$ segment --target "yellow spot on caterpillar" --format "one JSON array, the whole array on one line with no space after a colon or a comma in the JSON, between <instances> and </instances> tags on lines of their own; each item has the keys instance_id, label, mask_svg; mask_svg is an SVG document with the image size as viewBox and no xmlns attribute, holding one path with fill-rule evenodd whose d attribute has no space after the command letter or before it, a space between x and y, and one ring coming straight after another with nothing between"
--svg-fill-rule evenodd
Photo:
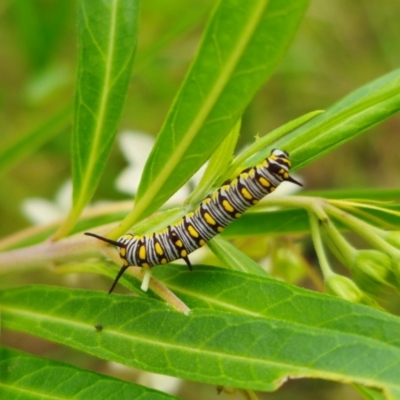
<instances>
[{"instance_id":1,"label":"yellow spot on caterpillar","mask_svg":"<svg viewBox=\"0 0 400 400\"><path fill-rule=\"evenodd\" d=\"M272 160L277 160L277 157L275 155L271 155L269 158Z\"/></svg>"},{"instance_id":2,"label":"yellow spot on caterpillar","mask_svg":"<svg viewBox=\"0 0 400 400\"><path fill-rule=\"evenodd\" d=\"M261 167L263 168L268 167L268 163L269 164L267 160L265 160L261 163Z\"/></svg>"},{"instance_id":3,"label":"yellow spot on caterpillar","mask_svg":"<svg viewBox=\"0 0 400 400\"><path fill-rule=\"evenodd\" d=\"M242 213L236 213L235 216L235 218L237 218L241 217Z\"/></svg>"},{"instance_id":4,"label":"yellow spot on caterpillar","mask_svg":"<svg viewBox=\"0 0 400 400\"><path fill-rule=\"evenodd\" d=\"M254 205L258 203L260 201L256 199L255 198L252 202L253 205L254 203Z\"/></svg>"},{"instance_id":5,"label":"yellow spot on caterpillar","mask_svg":"<svg viewBox=\"0 0 400 400\"><path fill-rule=\"evenodd\" d=\"M238 181L238 179L236 178L232 180L230 184L230 187L235 187L237 185Z\"/></svg>"},{"instance_id":6,"label":"yellow spot on caterpillar","mask_svg":"<svg viewBox=\"0 0 400 400\"><path fill-rule=\"evenodd\" d=\"M163 255L164 253L162 246L161 247L160 243L156 242L155 245L155 250L158 255Z\"/></svg>"},{"instance_id":7,"label":"yellow spot on caterpillar","mask_svg":"<svg viewBox=\"0 0 400 400\"><path fill-rule=\"evenodd\" d=\"M161 264L166 264L167 263L167 259L166 258L162 258L161 260Z\"/></svg>"},{"instance_id":8,"label":"yellow spot on caterpillar","mask_svg":"<svg viewBox=\"0 0 400 400\"><path fill-rule=\"evenodd\" d=\"M199 241L199 245L202 246L204 246L206 243L204 239L200 239Z\"/></svg>"},{"instance_id":9,"label":"yellow spot on caterpillar","mask_svg":"<svg viewBox=\"0 0 400 400\"><path fill-rule=\"evenodd\" d=\"M251 200L253 197L252 196L246 188L242 188L241 192L244 198L247 198L245 199Z\"/></svg>"},{"instance_id":10,"label":"yellow spot on caterpillar","mask_svg":"<svg viewBox=\"0 0 400 400\"><path fill-rule=\"evenodd\" d=\"M241 173L240 175L240 179L241 178L245 180L249 179L248 178L248 173Z\"/></svg>"},{"instance_id":11,"label":"yellow spot on caterpillar","mask_svg":"<svg viewBox=\"0 0 400 400\"><path fill-rule=\"evenodd\" d=\"M179 247L183 247L183 244L181 240L177 240L175 243L176 246Z\"/></svg>"},{"instance_id":12,"label":"yellow spot on caterpillar","mask_svg":"<svg viewBox=\"0 0 400 400\"><path fill-rule=\"evenodd\" d=\"M139 258L143 260L147 259L146 258L146 249L144 245L142 245L139 249Z\"/></svg>"},{"instance_id":13,"label":"yellow spot on caterpillar","mask_svg":"<svg viewBox=\"0 0 400 400\"><path fill-rule=\"evenodd\" d=\"M226 184L228 185L223 185L221 188L221 190L228 191L230 187L230 185Z\"/></svg>"},{"instance_id":14,"label":"yellow spot on caterpillar","mask_svg":"<svg viewBox=\"0 0 400 400\"><path fill-rule=\"evenodd\" d=\"M269 181L263 177L260 177L259 180L260 184L265 187L269 187L271 185Z\"/></svg>"},{"instance_id":15,"label":"yellow spot on caterpillar","mask_svg":"<svg viewBox=\"0 0 400 400\"><path fill-rule=\"evenodd\" d=\"M285 171L282 167L279 171L279 174L284 174Z\"/></svg>"},{"instance_id":16,"label":"yellow spot on caterpillar","mask_svg":"<svg viewBox=\"0 0 400 400\"><path fill-rule=\"evenodd\" d=\"M233 212L234 210L233 206L228 202L230 201L224 200L223 200L222 204L225 210L229 212Z\"/></svg>"},{"instance_id":17,"label":"yellow spot on caterpillar","mask_svg":"<svg viewBox=\"0 0 400 400\"><path fill-rule=\"evenodd\" d=\"M276 190L276 188L275 187L271 187L270 190L270 192L272 192Z\"/></svg>"},{"instance_id":18,"label":"yellow spot on caterpillar","mask_svg":"<svg viewBox=\"0 0 400 400\"><path fill-rule=\"evenodd\" d=\"M186 250L182 250L180 254L182 258L183 257L186 257L188 253L187 252Z\"/></svg>"},{"instance_id":19,"label":"yellow spot on caterpillar","mask_svg":"<svg viewBox=\"0 0 400 400\"><path fill-rule=\"evenodd\" d=\"M255 168L252 168L248 173L251 178L253 178L255 175Z\"/></svg>"},{"instance_id":20,"label":"yellow spot on caterpillar","mask_svg":"<svg viewBox=\"0 0 400 400\"><path fill-rule=\"evenodd\" d=\"M218 226L217 231L219 232L221 232L225 229L221 226Z\"/></svg>"},{"instance_id":21,"label":"yellow spot on caterpillar","mask_svg":"<svg viewBox=\"0 0 400 400\"><path fill-rule=\"evenodd\" d=\"M186 216L187 219L189 219L193 217L194 213L193 212L189 212Z\"/></svg>"},{"instance_id":22,"label":"yellow spot on caterpillar","mask_svg":"<svg viewBox=\"0 0 400 400\"><path fill-rule=\"evenodd\" d=\"M204 216L204 217L206 221L209 225L216 225L216 221L211 216L209 213L205 213Z\"/></svg>"},{"instance_id":23,"label":"yellow spot on caterpillar","mask_svg":"<svg viewBox=\"0 0 400 400\"><path fill-rule=\"evenodd\" d=\"M207 198L203 200L202 204L208 204L211 200L211 199L207 197Z\"/></svg>"},{"instance_id":24,"label":"yellow spot on caterpillar","mask_svg":"<svg viewBox=\"0 0 400 400\"><path fill-rule=\"evenodd\" d=\"M120 255L121 257L125 257L126 255L126 248L120 248Z\"/></svg>"},{"instance_id":25,"label":"yellow spot on caterpillar","mask_svg":"<svg viewBox=\"0 0 400 400\"><path fill-rule=\"evenodd\" d=\"M219 195L218 191L215 191L212 195L211 197L213 201L214 200L219 196Z\"/></svg>"},{"instance_id":26,"label":"yellow spot on caterpillar","mask_svg":"<svg viewBox=\"0 0 400 400\"><path fill-rule=\"evenodd\" d=\"M289 178L289 176L288 172L285 172L283 175L284 178L287 179Z\"/></svg>"},{"instance_id":27,"label":"yellow spot on caterpillar","mask_svg":"<svg viewBox=\"0 0 400 400\"><path fill-rule=\"evenodd\" d=\"M196 231L192 225L189 225L188 227L188 231L191 236L196 238L199 237L199 233Z\"/></svg>"},{"instance_id":28,"label":"yellow spot on caterpillar","mask_svg":"<svg viewBox=\"0 0 400 400\"><path fill-rule=\"evenodd\" d=\"M145 268L149 268L151 266L147 263L142 263L142 265L141 266Z\"/></svg>"}]
</instances>

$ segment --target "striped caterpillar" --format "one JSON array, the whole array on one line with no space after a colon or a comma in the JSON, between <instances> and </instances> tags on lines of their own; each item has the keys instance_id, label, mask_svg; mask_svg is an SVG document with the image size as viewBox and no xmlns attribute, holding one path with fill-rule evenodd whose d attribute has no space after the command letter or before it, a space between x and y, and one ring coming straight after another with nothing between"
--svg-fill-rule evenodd
<instances>
[{"instance_id":1,"label":"striped caterpillar","mask_svg":"<svg viewBox=\"0 0 400 400\"><path fill-rule=\"evenodd\" d=\"M264 161L254 167L243 170L235 179L226 182L200 203L198 207L184 216L177 222L160 231L141 236L129 234L125 234L116 241L88 232L84 233L114 245L120 248L120 254L123 264L108 293L113 291L118 281L129 266L150 267L168 263L182 258L192 271L192 266L189 260L188 255L197 249L203 246L212 238L222 232L225 227L238 218L249 208L257 203L268 194L274 191L281 182L288 181L300 185L302 185L288 174L291 166L288 153L275 149Z\"/></svg>"}]
</instances>

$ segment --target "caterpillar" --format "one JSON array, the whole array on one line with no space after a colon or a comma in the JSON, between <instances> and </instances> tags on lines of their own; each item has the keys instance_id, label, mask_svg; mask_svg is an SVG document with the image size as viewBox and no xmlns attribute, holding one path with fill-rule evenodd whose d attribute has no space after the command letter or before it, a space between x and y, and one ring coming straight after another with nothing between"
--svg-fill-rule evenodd
<instances>
[{"instance_id":1,"label":"caterpillar","mask_svg":"<svg viewBox=\"0 0 400 400\"><path fill-rule=\"evenodd\" d=\"M199 204L195 210L185 215L177 222L160 231L141 236L129 234L125 234L116 241L88 232L84 233L121 248L118 254L124 262L108 293L113 291L120 278L129 266L150 267L169 263L178 259L183 259L192 271L192 266L189 260L188 255L204 245L212 238L222 232L225 227L238 218L249 208L257 203L268 194L274 191L281 182L288 181L302 186L301 183L292 178L289 174L291 165L288 153L282 150L274 149L264 161L253 167L243 170L235 179L227 181Z\"/></svg>"}]
</instances>

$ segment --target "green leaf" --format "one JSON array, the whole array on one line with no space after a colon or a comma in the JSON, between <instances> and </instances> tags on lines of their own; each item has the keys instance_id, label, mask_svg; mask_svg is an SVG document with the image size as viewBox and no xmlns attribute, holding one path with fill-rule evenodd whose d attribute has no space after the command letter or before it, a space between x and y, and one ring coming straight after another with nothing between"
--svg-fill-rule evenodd
<instances>
[{"instance_id":1,"label":"green leaf","mask_svg":"<svg viewBox=\"0 0 400 400\"><path fill-rule=\"evenodd\" d=\"M396 337L397 331L400 327L400 319L390 315L362 305L345 301L336 297L308 290L271 278L258 276L211 266L196 265L192 272L178 265L168 264L154 269L154 276L165 284L185 301L191 308L204 308L232 312L238 314L284 321L311 327L317 327L351 333L383 342L390 342L400 349L400 337ZM376 321L381 317L386 321L392 321L388 325L378 326Z\"/></svg>"},{"instance_id":2,"label":"green leaf","mask_svg":"<svg viewBox=\"0 0 400 400\"><path fill-rule=\"evenodd\" d=\"M251 211L244 214L225 229L222 234L225 237L232 237L254 235L263 235L268 234L272 235L280 234L309 233L309 228L308 215L306 210L302 209L290 209L286 210L274 210L261 212L257 211L253 212Z\"/></svg>"},{"instance_id":3,"label":"green leaf","mask_svg":"<svg viewBox=\"0 0 400 400\"><path fill-rule=\"evenodd\" d=\"M309 221L307 212L303 209L274 209L262 208L261 204L257 207L247 212L240 218L232 223L223 231L222 236L227 237L234 237L250 235L260 235L271 234L269 235L309 233ZM303 192L299 195L309 196L311 201L313 197L319 197L329 199L355 199L362 203L370 204L370 200L384 202L377 205L387 211L359 207L356 211L355 207L350 211L354 212L359 218L373 223L381 227L385 227L388 229L394 229L400 225L400 214L394 215L389 212L394 211L400 212L400 205L398 201L400 194L400 189L368 190L360 190L353 189L349 190L335 190ZM342 229L342 223L337 225Z\"/></svg>"},{"instance_id":4,"label":"green leaf","mask_svg":"<svg viewBox=\"0 0 400 400\"><path fill-rule=\"evenodd\" d=\"M0 175L5 173L23 159L36 151L41 146L61 131L65 129L70 122L71 114L71 106L69 105L56 112L50 119L46 119L39 127L22 135L18 135L7 143L3 142L0 146Z\"/></svg>"},{"instance_id":5,"label":"green leaf","mask_svg":"<svg viewBox=\"0 0 400 400\"><path fill-rule=\"evenodd\" d=\"M281 138L287 134L323 112L324 111L318 110L303 115L295 119L290 121L268 133L261 138L258 139L238 155L233 161L229 169L225 175L227 179L239 174L241 170L259 164L262 160L266 158L266 151L270 152L270 146L275 143Z\"/></svg>"},{"instance_id":6,"label":"green leaf","mask_svg":"<svg viewBox=\"0 0 400 400\"><path fill-rule=\"evenodd\" d=\"M169 400L178 398L154 390L77 368L73 366L32 356L9 348L0 347L0 398L5 399L40 399L48 398L59 399L63 398L84 399L112 399Z\"/></svg>"},{"instance_id":7,"label":"green leaf","mask_svg":"<svg viewBox=\"0 0 400 400\"><path fill-rule=\"evenodd\" d=\"M241 120L238 121L213 154L210 159L206 169L199 183L185 202L185 204L192 205L196 205L203 200L210 193L211 189L214 185L218 187L220 183L223 183L216 179L221 177L221 173L225 170L228 164L233 158L234 150L239 136L241 124Z\"/></svg>"},{"instance_id":8,"label":"green leaf","mask_svg":"<svg viewBox=\"0 0 400 400\"><path fill-rule=\"evenodd\" d=\"M377 79L354 91L329 108L323 113L277 142L276 146L290 152L293 163L293 170L299 169L315 160L328 152L354 138L358 135L388 118L400 110L400 68Z\"/></svg>"},{"instance_id":9,"label":"green leaf","mask_svg":"<svg viewBox=\"0 0 400 400\"><path fill-rule=\"evenodd\" d=\"M112 0L105 2L95 2L88 0L83 0L78 2L78 26L79 54L77 84L75 99L75 113L72 145L73 153L73 207L66 221L55 236L60 238L70 231L83 209L94 194L111 148L119 121L130 77L136 44L138 11L136 0Z\"/></svg>"},{"instance_id":10,"label":"green leaf","mask_svg":"<svg viewBox=\"0 0 400 400\"><path fill-rule=\"evenodd\" d=\"M145 168L138 192L134 210L123 223L119 232L113 232L116 236L121 232L128 230L138 219L149 214L161 205L180 187L189 179L211 155L241 116L252 98L271 74L284 54L295 32L308 3L307 0L268 1L264 0L253 0L242 2L235 0L227 0L218 2L204 35L195 60L175 100L163 126Z\"/></svg>"},{"instance_id":11,"label":"green leaf","mask_svg":"<svg viewBox=\"0 0 400 400\"><path fill-rule=\"evenodd\" d=\"M207 244L212 251L224 264L228 268L234 270L253 274L263 276L265 277L269 275L261 266L254 261L239 250L227 240L220 236L217 236L211 240Z\"/></svg>"},{"instance_id":12,"label":"green leaf","mask_svg":"<svg viewBox=\"0 0 400 400\"><path fill-rule=\"evenodd\" d=\"M354 385L355 387L363 397L364 399L369 400L385 400L387 397L380 391L376 389L365 387L358 385Z\"/></svg>"},{"instance_id":13,"label":"green leaf","mask_svg":"<svg viewBox=\"0 0 400 400\"><path fill-rule=\"evenodd\" d=\"M206 269L202 280L203 284L219 291L216 297L222 301L234 289L237 304L246 304L237 311L232 305L230 312L219 310L193 309L188 316L175 311L160 301L80 290L70 290L53 287L27 287L0 292L0 300L3 327L28 332L81 350L105 359L152 371L210 383L259 390L275 390L288 377L315 377L362 384L384 389L389 393L400 392L400 322L398 318L358 304L351 304L339 299L306 291L301 294L298 288L279 282L281 290L273 280L219 269L217 275ZM255 307L258 311L244 315L241 309ZM259 281L254 285L247 283L247 277ZM257 302L265 296L269 296L269 302ZM94 328L98 324L102 325L101 332ZM231 277L236 275L237 279L234 286ZM198 267L192 276L198 278Z\"/></svg>"}]
</instances>

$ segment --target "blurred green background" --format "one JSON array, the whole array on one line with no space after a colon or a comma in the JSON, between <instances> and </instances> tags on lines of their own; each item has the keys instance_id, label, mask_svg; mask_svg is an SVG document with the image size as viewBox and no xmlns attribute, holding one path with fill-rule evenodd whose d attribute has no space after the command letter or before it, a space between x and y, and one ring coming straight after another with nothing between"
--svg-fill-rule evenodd
<instances>
[{"instance_id":1,"label":"blurred green background","mask_svg":"<svg viewBox=\"0 0 400 400\"><path fill-rule=\"evenodd\" d=\"M315 1L311 2L308 12L290 49L273 77L257 95L244 115L239 147L251 142L256 134L261 135L311 110L325 109L348 93L366 83L400 66L400 26L399 22L400 2L393 0L383 2L363 0ZM37 128L58 112L72 103L77 59L76 26L76 2L68 0L3 0L0 4L0 35L3 39L0 49L0 146ZM204 0L195 6L186 0L153 0L142 2L138 48L129 91L119 130L133 129L156 135L159 130L196 50L205 23L215 1ZM400 166L399 145L400 117L396 116L300 171L307 189L398 187ZM31 225L21 212L21 202L29 197L53 198L63 182L70 178L71 170L69 154L72 113L61 129L55 130L52 139L0 176L0 237L5 236ZM266 394L261 398L293 398L294 391L297 399L309 398L310 391L317 399L358 399L358 395L350 387L324 382L291 382L277 394ZM96 198L121 200L129 198L115 189L115 179L127 163L116 145L110 158ZM179 395L188 398L205 390L203 398L217 398L214 389L196 384L187 384Z\"/></svg>"},{"instance_id":2,"label":"blurred green background","mask_svg":"<svg viewBox=\"0 0 400 400\"><path fill-rule=\"evenodd\" d=\"M354 89L400 66L400 53L398 49L400 37L400 3L394 0L386 1L384 7L380 2L363 0L337 0L333 2L313 1L287 55L273 77L258 94L244 115L240 145L250 142L256 134L263 135L288 121L312 110L324 109ZM77 57L75 2L43 0L4 0L0 6L0 34L3 39L0 51L0 144L35 129L72 101ZM192 7L185 0L163 1L142 1L139 43L132 78L120 129L135 129L156 135L194 54L208 14L214 2L204 1ZM397 115L356 140L338 149L301 171L308 189L363 187L386 187L397 186L400 163L397 140L400 120ZM70 177L69 147L71 126L66 122L50 141L0 177L2 192L0 199L1 236L14 232L30 224L21 214L20 203L27 197L41 197L52 199L60 185ZM96 198L120 199L127 198L114 189L115 178L127 163L115 145Z\"/></svg>"}]
</instances>

